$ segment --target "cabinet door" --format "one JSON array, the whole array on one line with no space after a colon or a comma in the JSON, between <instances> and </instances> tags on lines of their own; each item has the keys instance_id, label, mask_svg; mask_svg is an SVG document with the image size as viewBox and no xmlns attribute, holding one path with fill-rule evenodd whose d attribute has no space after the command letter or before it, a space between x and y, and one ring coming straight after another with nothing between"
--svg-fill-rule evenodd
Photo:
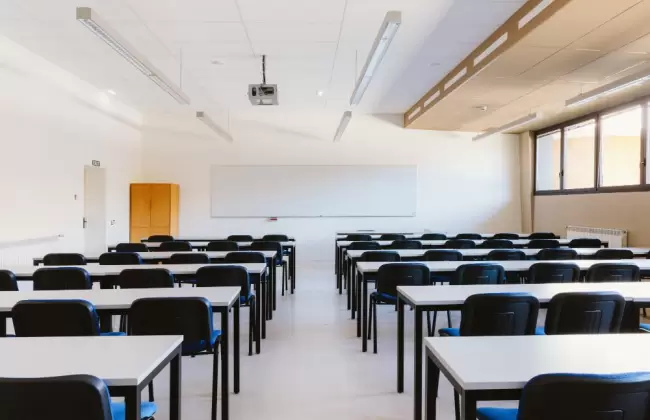
<instances>
[{"instance_id":1,"label":"cabinet door","mask_svg":"<svg viewBox=\"0 0 650 420\"><path fill-rule=\"evenodd\" d=\"M148 227L137 227L131 226L130 229L130 242L135 243L139 243L143 239L147 238L151 235L150 228Z\"/></svg>"},{"instance_id":2,"label":"cabinet door","mask_svg":"<svg viewBox=\"0 0 650 420\"><path fill-rule=\"evenodd\" d=\"M154 229L163 228L167 229L166 234L170 234L169 233L171 206L171 190L169 184L151 184L151 227Z\"/></svg>"},{"instance_id":3,"label":"cabinet door","mask_svg":"<svg viewBox=\"0 0 650 420\"><path fill-rule=\"evenodd\" d=\"M130 191L130 226L133 228L148 228L151 223L151 219L150 215L151 211L151 192L149 184L132 184Z\"/></svg>"}]
</instances>

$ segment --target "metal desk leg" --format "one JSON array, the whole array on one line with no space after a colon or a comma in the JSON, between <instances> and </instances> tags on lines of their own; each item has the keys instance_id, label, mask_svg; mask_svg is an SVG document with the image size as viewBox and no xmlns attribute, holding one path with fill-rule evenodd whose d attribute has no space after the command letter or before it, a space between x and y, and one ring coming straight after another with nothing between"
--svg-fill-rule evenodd
<instances>
[{"instance_id":1,"label":"metal desk leg","mask_svg":"<svg viewBox=\"0 0 650 420\"><path fill-rule=\"evenodd\" d=\"M240 301L238 298L233 307L233 355L234 361L233 365L234 383L234 393L238 394L240 390L240 321Z\"/></svg>"},{"instance_id":2,"label":"metal desk leg","mask_svg":"<svg viewBox=\"0 0 650 420\"><path fill-rule=\"evenodd\" d=\"M422 420L422 358L423 338L422 330L423 326L422 321L422 309L416 306L414 310L415 320L415 327L414 325L415 332L414 355L414 405L414 420Z\"/></svg>"},{"instance_id":3,"label":"metal desk leg","mask_svg":"<svg viewBox=\"0 0 650 420\"><path fill-rule=\"evenodd\" d=\"M181 362L182 356L180 352L170 361L170 420L179 420L181 416L181 384Z\"/></svg>"},{"instance_id":4,"label":"metal desk leg","mask_svg":"<svg viewBox=\"0 0 650 420\"><path fill-rule=\"evenodd\" d=\"M426 366L425 399L425 412L426 420L436 420L438 387L440 371L431 358L427 355Z\"/></svg>"},{"instance_id":5,"label":"metal desk leg","mask_svg":"<svg viewBox=\"0 0 650 420\"><path fill-rule=\"evenodd\" d=\"M296 260L297 262L296 246L294 245L291 249L290 259L290 263L291 285L291 294L295 294L294 293L296 286Z\"/></svg>"},{"instance_id":6,"label":"metal desk leg","mask_svg":"<svg viewBox=\"0 0 650 420\"><path fill-rule=\"evenodd\" d=\"M461 405L461 415L460 420L472 420L476 419L477 400L473 393L465 391L463 391Z\"/></svg>"},{"instance_id":7,"label":"metal desk leg","mask_svg":"<svg viewBox=\"0 0 650 420\"><path fill-rule=\"evenodd\" d=\"M133 386L128 388L125 394L125 420L140 420L141 402L141 394L137 387Z\"/></svg>"},{"instance_id":8,"label":"metal desk leg","mask_svg":"<svg viewBox=\"0 0 650 420\"><path fill-rule=\"evenodd\" d=\"M221 312L221 328L222 332L221 341L221 356L222 360L221 379L222 386L221 411L221 420L229 420L229 331L228 308L223 308Z\"/></svg>"},{"instance_id":9,"label":"metal desk leg","mask_svg":"<svg viewBox=\"0 0 650 420\"><path fill-rule=\"evenodd\" d=\"M362 337L361 335L362 343L362 352L367 352L368 322L368 303L367 286L367 282L365 278L365 275L361 275L362 281L362 308L362 312L359 317L362 323Z\"/></svg>"},{"instance_id":10,"label":"metal desk leg","mask_svg":"<svg viewBox=\"0 0 650 420\"><path fill-rule=\"evenodd\" d=\"M357 321L357 336L360 337L361 335L361 316L360 312L361 304L361 292L362 288L361 284L363 280L361 273L357 271L355 278L355 295L356 299L355 310Z\"/></svg>"},{"instance_id":11,"label":"metal desk leg","mask_svg":"<svg viewBox=\"0 0 650 420\"><path fill-rule=\"evenodd\" d=\"M397 300L398 317L397 340L397 389L398 393L404 393L404 313L405 305L403 300L398 295Z\"/></svg>"}]
</instances>

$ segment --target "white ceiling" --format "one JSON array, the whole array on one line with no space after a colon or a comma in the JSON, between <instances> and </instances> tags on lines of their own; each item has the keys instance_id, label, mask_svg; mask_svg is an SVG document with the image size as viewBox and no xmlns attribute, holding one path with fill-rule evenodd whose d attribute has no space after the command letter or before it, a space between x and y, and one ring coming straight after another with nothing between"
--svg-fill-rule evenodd
<instances>
[{"instance_id":1,"label":"white ceiling","mask_svg":"<svg viewBox=\"0 0 650 420\"><path fill-rule=\"evenodd\" d=\"M525 0L115 0L0 0L0 33L103 90L114 89L120 100L145 113L173 112L182 109L178 104L75 20L75 7L89 6L171 79L179 83L192 100L192 109L244 112L252 108L246 97L247 84L261 82L261 54L267 54L267 82L279 84L280 106L283 110L346 110L357 70L362 67L385 13L390 10L401 10L403 25L357 111L365 113L402 113L523 4ZM325 91L323 98L316 95L319 90Z\"/></svg>"}]
</instances>

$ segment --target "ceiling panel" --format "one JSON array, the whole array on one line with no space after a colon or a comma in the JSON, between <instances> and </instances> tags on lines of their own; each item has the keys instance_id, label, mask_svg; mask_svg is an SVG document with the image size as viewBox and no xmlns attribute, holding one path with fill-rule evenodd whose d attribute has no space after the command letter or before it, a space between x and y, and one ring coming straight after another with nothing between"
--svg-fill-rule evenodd
<instances>
[{"instance_id":1,"label":"ceiling panel","mask_svg":"<svg viewBox=\"0 0 650 420\"><path fill-rule=\"evenodd\" d=\"M220 0L216 1L198 0L122 0L137 14L139 18L146 21L155 20L172 22L177 21L229 22L239 22L240 19L236 4L234 0Z\"/></svg>"},{"instance_id":2,"label":"ceiling panel","mask_svg":"<svg viewBox=\"0 0 650 420\"><path fill-rule=\"evenodd\" d=\"M650 56L635 54L631 54L623 52L613 52L594 61L575 71L561 77L562 80L584 83L597 83L604 80L609 77L617 77L622 72L632 69L649 61Z\"/></svg>"},{"instance_id":3,"label":"ceiling panel","mask_svg":"<svg viewBox=\"0 0 650 420\"><path fill-rule=\"evenodd\" d=\"M304 22L246 22L246 27L250 38L254 46L258 43L287 42L337 42L340 29L340 23L324 23L316 22L312 23Z\"/></svg>"},{"instance_id":4,"label":"ceiling panel","mask_svg":"<svg viewBox=\"0 0 650 420\"><path fill-rule=\"evenodd\" d=\"M243 19L245 21L270 22L286 22L290 21L307 22L339 22L342 17L345 4L345 0L330 0L326 1L318 0L276 0L270 1L248 0L238 0Z\"/></svg>"},{"instance_id":5,"label":"ceiling panel","mask_svg":"<svg viewBox=\"0 0 650 420\"><path fill-rule=\"evenodd\" d=\"M195 43L210 44L228 44L237 43L244 44L248 42L243 24L239 22L220 23L208 22L168 22L150 21L145 24L157 37L171 49L176 50Z\"/></svg>"}]
</instances>

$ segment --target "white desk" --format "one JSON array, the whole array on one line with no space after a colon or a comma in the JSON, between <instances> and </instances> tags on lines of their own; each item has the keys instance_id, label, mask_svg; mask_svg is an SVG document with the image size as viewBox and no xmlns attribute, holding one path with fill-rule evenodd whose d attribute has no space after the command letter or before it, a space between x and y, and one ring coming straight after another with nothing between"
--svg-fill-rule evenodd
<instances>
[{"instance_id":1,"label":"white desk","mask_svg":"<svg viewBox=\"0 0 650 420\"><path fill-rule=\"evenodd\" d=\"M210 266L226 265L222 264L177 264L155 265L98 265L94 264L81 266L76 266L86 270L92 276L98 277L119 275L123 270L130 269L141 269L145 270L149 269L164 268L168 270L175 275L194 275L199 268ZM34 272L39 269L61 267L67 266L56 266L38 267L37 266L10 266L2 268L13 272L17 277L24 278L32 278ZM249 274L261 275L266 273L268 266L264 263L242 263L238 264L226 264L229 265L237 265L245 267Z\"/></svg>"},{"instance_id":2,"label":"white desk","mask_svg":"<svg viewBox=\"0 0 650 420\"><path fill-rule=\"evenodd\" d=\"M221 237L215 236L217 237L203 236L180 236L178 237L174 237L174 241L191 241L189 242L198 241L202 242L219 241L226 241L229 239L226 237ZM253 237L253 239L259 241L266 240L261 236ZM147 243L151 242L146 238L142 238L140 242ZM292 237L288 237L289 241L292 242L296 239Z\"/></svg>"},{"instance_id":3,"label":"white desk","mask_svg":"<svg viewBox=\"0 0 650 420\"><path fill-rule=\"evenodd\" d=\"M210 241L188 241L192 248L199 249L206 249ZM145 242L146 246L150 248L159 248L162 242ZM284 247L291 247L295 246L295 241L286 241L284 242L278 242ZM237 242L238 246L243 247L250 247L253 242ZM115 250L116 245L109 246L109 250Z\"/></svg>"},{"instance_id":4,"label":"white desk","mask_svg":"<svg viewBox=\"0 0 650 420\"><path fill-rule=\"evenodd\" d=\"M157 262L171 259L171 256L177 254L196 254L196 252L190 251L153 251L151 252L133 252L139 255L143 262ZM211 259L224 259L230 251L202 251L201 254L205 254ZM88 263L95 263L99 262L100 255L83 255ZM259 252L264 254L265 258L270 259L274 258L277 254L277 251L249 251L252 252ZM43 263L43 257L35 257L33 260L34 265L37 266Z\"/></svg>"},{"instance_id":5,"label":"white desk","mask_svg":"<svg viewBox=\"0 0 650 420\"><path fill-rule=\"evenodd\" d=\"M389 232L388 234L400 234L404 235L408 239L415 238L419 238L426 234L442 234L446 235L448 239L456 239L457 235L462 233L436 232L411 232L407 233L395 232ZM360 232L341 233L337 233L336 236L337 240L343 239L348 235L355 235L359 234L366 235L370 235L373 240L380 238L383 232L370 232L358 231ZM484 239L489 239L494 237L498 233L477 233ZM522 239L527 239L531 233L525 233L509 232L516 234Z\"/></svg>"},{"instance_id":6,"label":"white desk","mask_svg":"<svg viewBox=\"0 0 650 420\"><path fill-rule=\"evenodd\" d=\"M522 389L529 380L538 375L552 373L603 374L614 374L650 371L650 359L647 355L647 349L650 344L650 334L603 334L596 335L517 336L513 337L479 337L427 338L425 342L427 355L426 403L427 419L435 419L435 405L440 371L447 377L461 397L461 419L476 419L476 402L483 400L518 400ZM416 403L416 419L421 418L421 407Z\"/></svg>"},{"instance_id":7,"label":"white desk","mask_svg":"<svg viewBox=\"0 0 650 420\"><path fill-rule=\"evenodd\" d=\"M438 247L443 247L448 240L420 240L423 246ZM527 239L519 239L515 240L510 240L514 246L520 246L524 247L528 245L531 240ZM359 241L347 241L343 240L337 242L337 246L341 248L347 248L351 243ZM555 239L561 244L559 245L567 246L571 240L569 239ZM387 246L391 245L394 241L383 241L375 241L381 246ZM477 245L481 244L486 240L471 240ZM604 245L607 242L603 242Z\"/></svg>"},{"instance_id":8,"label":"white desk","mask_svg":"<svg viewBox=\"0 0 650 420\"><path fill-rule=\"evenodd\" d=\"M81 374L93 375L105 381L112 396L124 396L126 405L126 420L139 420L140 410L140 393L163 368L170 364L170 419L176 420L180 419L181 377L181 346L183 338L179 336L130 336L128 337L50 337L28 338L0 338L0 358L8 362L0 364L0 377L15 378L34 378Z\"/></svg>"}]
</instances>

